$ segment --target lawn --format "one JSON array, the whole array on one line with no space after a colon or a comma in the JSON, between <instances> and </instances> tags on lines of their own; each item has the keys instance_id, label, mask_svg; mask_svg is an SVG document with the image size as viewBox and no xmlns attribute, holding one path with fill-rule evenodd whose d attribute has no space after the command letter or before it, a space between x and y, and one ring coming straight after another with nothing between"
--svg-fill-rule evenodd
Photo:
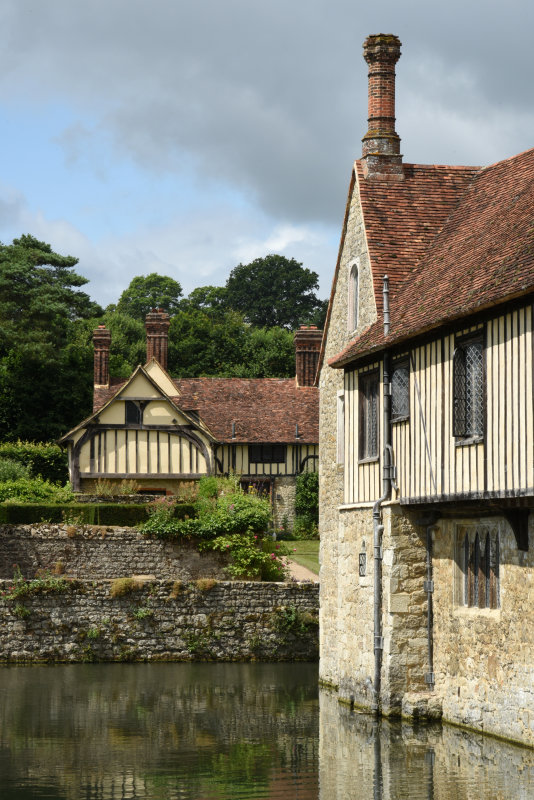
<instances>
[{"instance_id":1,"label":"lawn","mask_svg":"<svg viewBox=\"0 0 534 800\"><path fill-rule=\"evenodd\" d=\"M290 552L289 557L299 564L307 568L318 575L319 573L319 540L295 540L285 542Z\"/></svg>"}]
</instances>

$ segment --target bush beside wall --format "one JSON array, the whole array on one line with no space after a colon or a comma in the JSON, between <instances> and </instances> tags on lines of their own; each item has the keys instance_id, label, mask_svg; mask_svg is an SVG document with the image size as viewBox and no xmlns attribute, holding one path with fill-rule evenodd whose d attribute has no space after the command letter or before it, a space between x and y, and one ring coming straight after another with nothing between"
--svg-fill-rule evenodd
<instances>
[{"instance_id":1,"label":"bush beside wall","mask_svg":"<svg viewBox=\"0 0 534 800\"><path fill-rule=\"evenodd\" d=\"M61 504L28 503L24 504L9 503L0 506L0 523L11 524L35 524L43 522L54 523L70 522L76 524L127 526L135 527L148 521L146 505L115 503L83 503ZM195 515L195 510L192 504L176 504L174 514L177 519L183 519Z\"/></svg>"},{"instance_id":2,"label":"bush beside wall","mask_svg":"<svg viewBox=\"0 0 534 800\"><path fill-rule=\"evenodd\" d=\"M54 483L66 483L68 479L67 451L52 443L38 443L17 441L15 442L0 442L0 459L5 458L19 462L28 468L31 476L35 477L39 476Z\"/></svg>"}]
</instances>

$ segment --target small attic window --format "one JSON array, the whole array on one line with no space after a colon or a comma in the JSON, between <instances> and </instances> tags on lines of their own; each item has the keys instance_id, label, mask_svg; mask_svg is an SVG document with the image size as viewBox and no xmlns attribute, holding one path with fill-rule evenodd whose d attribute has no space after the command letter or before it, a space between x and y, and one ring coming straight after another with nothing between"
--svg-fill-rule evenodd
<instances>
[{"instance_id":1,"label":"small attic window","mask_svg":"<svg viewBox=\"0 0 534 800\"><path fill-rule=\"evenodd\" d=\"M125 423L132 425L142 425L142 411L139 403L129 400L125 400Z\"/></svg>"},{"instance_id":2,"label":"small attic window","mask_svg":"<svg viewBox=\"0 0 534 800\"><path fill-rule=\"evenodd\" d=\"M348 292L348 328L349 332L353 331L358 327L359 316L358 312L359 308L359 272L357 263L353 263L350 267L349 271Z\"/></svg>"}]
</instances>

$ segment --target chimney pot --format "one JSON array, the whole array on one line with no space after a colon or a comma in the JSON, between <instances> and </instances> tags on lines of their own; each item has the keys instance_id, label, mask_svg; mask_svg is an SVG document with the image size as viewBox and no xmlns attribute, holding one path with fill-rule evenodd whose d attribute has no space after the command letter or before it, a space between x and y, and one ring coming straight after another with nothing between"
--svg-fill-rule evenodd
<instances>
[{"instance_id":1,"label":"chimney pot","mask_svg":"<svg viewBox=\"0 0 534 800\"><path fill-rule=\"evenodd\" d=\"M109 353L111 341L111 333L104 325L100 325L93 332L94 358L94 386L109 386Z\"/></svg>"},{"instance_id":2,"label":"chimney pot","mask_svg":"<svg viewBox=\"0 0 534 800\"><path fill-rule=\"evenodd\" d=\"M363 45L365 59L369 67L368 80L368 131L363 139L362 157L365 177L383 177L393 180L403 180L404 176L400 151L400 138L395 131L395 66L401 54L401 43L398 37L392 34L369 35Z\"/></svg>"}]
</instances>

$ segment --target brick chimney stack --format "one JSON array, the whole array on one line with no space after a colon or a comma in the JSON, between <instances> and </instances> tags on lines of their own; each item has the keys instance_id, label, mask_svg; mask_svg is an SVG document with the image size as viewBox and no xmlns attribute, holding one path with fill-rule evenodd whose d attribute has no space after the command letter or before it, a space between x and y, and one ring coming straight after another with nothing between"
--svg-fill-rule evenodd
<instances>
[{"instance_id":1,"label":"brick chimney stack","mask_svg":"<svg viewBox=\"0 0 534 800\"><path fill-rule=\"evenodd\" d=\"M147 361L154 357L164 369L167 369L168 339L168 332L170 324L170 317L162 308L157 309L153 309L147 314L145 323L147 338Z\"/></svg>"},{"instance_id":2,"label":"brick chimney stack","mask_svg":"<svg viewBox=\"0 0 534 800\"><path fill-rule=\"evenodd\" d=\"M93 332L94 356L94 387L109 387L109 353L111 341L111 333L104 325L100 325Z\"/></svg>"},{"instance_id":3,"label":"brick chimney stack","mask_svg":"<svg viewBox=\"0 0 534 800\"><path fill-rule=\"evenodd\" d=\"M403 180L404 176L400 151L400 138L395 131L395 66L401 54L401 42L397 36L390 34L379 34L368 36L363 45L365 59L369 67L368 80L368 131L363 139L362 160L366 177L384 177L390 180Z\"/></svg>"},{"instance_id":4,"label":"brick chimney stack","mask_svg":"<svg viewBox=\"0 0 534 800\"><path fill-rule=\"evenodd\" d=\"M296 376L297 386L301 387L306 386L313 386L315 381L323 332L315 326L311 326L301 325L294 335L294 340L296 360Z\"/></svg>"}]
</instances>

